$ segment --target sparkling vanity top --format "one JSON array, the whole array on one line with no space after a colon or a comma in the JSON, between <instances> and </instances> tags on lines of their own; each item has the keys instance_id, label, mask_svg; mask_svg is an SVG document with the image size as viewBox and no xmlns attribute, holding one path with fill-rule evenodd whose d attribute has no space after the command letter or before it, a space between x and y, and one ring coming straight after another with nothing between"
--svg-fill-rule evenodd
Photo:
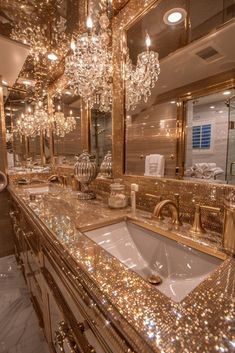
<instances>
[{"instance_id":1,"label":"sparkling vanity top","mask_svg":"<svg viewBox=\"0 0 235 353\"><path fill-rule=\"evenodd\" d=\"M115 321L114 308L118 311L122 317L148 344L150 352L222 352L234 352L235 346L234 326L235 322L235 259L226 258L218 268L180 303L176 303L157 290L135 273L130 270L87 237L81 232L113 221L117 221L131 216L130 210L111 210L101 200L81 201L77 200L76 194L69 190L57 188L51 195L38 195L34 201L29 201L29 195L25 192L23 187L9 187L14 198L19 201L24 208L34 212L36 218L48 227L55 242L60 242L66 251L102 293L104 300L104 306ZM188 235L188 226L186 226L178 233L169 232L169 227L166 223L161 226L163 233L190 246L194 244L196 248L223 257L223 253L220 250L220 238L211 233L201 240L195 239ZM160 229L160 225L151 219L148 213L140 212L132 221L143 225L150 229ZM139 347L139 352L148 353L143 348Z\"/></svg>"}]
</instances>

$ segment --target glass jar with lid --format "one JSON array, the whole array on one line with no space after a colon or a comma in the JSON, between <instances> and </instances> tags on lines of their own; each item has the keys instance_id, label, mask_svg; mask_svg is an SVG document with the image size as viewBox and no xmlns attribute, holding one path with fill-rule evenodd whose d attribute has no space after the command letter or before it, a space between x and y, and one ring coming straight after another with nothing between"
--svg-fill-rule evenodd
<instances>
[{"instance_id":1,"label":"glass jar with lid","mask_svg":"<svg viewBox=\"0 0 235 353\"><path fill-rule=\"evenodd\" d=\"M114 179L114 181L110 186L110 196L108 200L108 204L110 208L116 208L116 209L120 208L124 208L126 207L128 203L128 199L125 193L125 186L122 182L122 179Z\"/></svg>"}]
</instances>

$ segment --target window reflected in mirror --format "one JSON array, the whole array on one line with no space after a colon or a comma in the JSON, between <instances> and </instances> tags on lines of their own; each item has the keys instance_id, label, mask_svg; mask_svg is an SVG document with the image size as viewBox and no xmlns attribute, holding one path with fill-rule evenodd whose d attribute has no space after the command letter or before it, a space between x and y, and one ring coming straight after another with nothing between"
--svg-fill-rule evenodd
<instances>
[{"instance_id":1,"label":"window reflected in mirror","mask_svg":"<svg viewBox=\"0 0 235 353\"><path fill-rule=\"evenodd\" d=\"M230 171L232 162L235 161L235 140L234 111L233 98L235 90L227 90L193 100L187 102L186 144L185 155L185 178L190 179L199 179L205 181L209 181L213 180L214 182L223 183L227 181L233 181L234 177ZM225 96L229 97L227 100Z\"/></svg>"}]
</instances>

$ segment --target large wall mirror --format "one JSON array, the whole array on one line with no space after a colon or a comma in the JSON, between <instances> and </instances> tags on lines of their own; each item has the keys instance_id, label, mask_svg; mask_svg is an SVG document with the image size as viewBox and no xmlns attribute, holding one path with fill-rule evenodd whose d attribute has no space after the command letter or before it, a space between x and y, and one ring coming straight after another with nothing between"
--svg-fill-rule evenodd
<instances>
[{"instance_id":1,"label":"large wall mirror","mask_svg":"<svg viewBox=\"0 0 235 353\"><path fill-rule=\"evenodd\" d=\"M8 87L4 87L4 110L6 131L7 162L9 171L25 171L26 169L35 170L44 170L51 161L49 142L49 137L42 131L38 131L38 127L35 121L34 115L37 102L35 100L33 93L30 94L29 90L20 89ZM42 103L46 105L46 101Z\"/></svg>"},{"instance_id":2,"label":"large wall mirror","mask_svg":"<svg viewBox=\"0 0 235 353\"><path fill-rule=\"evenodd\" d=\"M112 151L112 120L111 116L112 116L110 112L101 112L97 109L93 109L91 110L90 133L90 149L91 153L95 156L96 160L98 166L100 166L105 157L108 153Z\"/></svg>"},{"instance_id":3,"label":"large wall mirror","mask_svg":"<svg viewBox=\"0 0 235 353\"><path fill-rule=\"evenodd\" d=\"M136 19L126 29L126 39L125 60L135 68L141 53L148 51L158 52L160 69L158 80L145 97L128 96L132 82L126 81L125 98L126 105L125 110L125 155L124 166L126 174L159 177L174 178L178 177L208 182L225 183L235 183L235 161L234 94L235 52L232 45L235 29L235 5L233 0L159 0L151 3L151 7L141 15L136 12ZM146 79L142 84L141 91L147 83ZM149 36L150 40L146 43L146 32Z\"/></svg>"},{"instance_id":4,"label":"large wall mirror","mask_svg":"<svg viewBox=\"0 0 235 353\"><path fill-rule=\"evenodd\" d=\"M53 131L54 149L54 157L56 165L73 165L75 162L75 156L82 153L81 130L81 100L79 96L75 95L71 89L65 87L63 90L60 90L54 94L52 101L52 108L54 116L54 127Z\"/></svg>"}]
</instances>

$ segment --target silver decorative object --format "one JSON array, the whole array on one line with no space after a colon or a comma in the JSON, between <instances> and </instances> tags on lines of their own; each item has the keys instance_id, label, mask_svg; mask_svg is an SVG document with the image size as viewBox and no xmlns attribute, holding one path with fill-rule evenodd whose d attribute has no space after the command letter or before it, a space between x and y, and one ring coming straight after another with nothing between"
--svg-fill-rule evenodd
<instances>
[{"instance_id":1,"label":"silver decorative object","mask_svg":"<svg viewBox=\"0 0 235 353\"><path fill-rule=\"evenodd\" d=\"M98 175L99 178L112 178L112 156L111 151L108 151L108 152L105 156L100 166L100 171Z\"/></svg>"},{"instance_id":2,"label":"silver decorative object","mask_svg":"<svg viewBox=\"0 0 235 353\"><path fill-rule=\"evenodd\" d=\"M4 173L0 171L0 192L4 190L8 183L6 175Z\"/></svg>"},{"instance_id":3,"label":"silver decorative object","mask_svg":"<svg viewBox=\"0 0 235 353\"><path fill-rule=\"evenodd\" d=\"M81 189L82 189L78 194L78 199L85 200L87 200L92 199L96 197L94 192L90 190L89 189L89 185L95 178L97 174L97 167L95 162L92 157L87 151L83 151L83 153L78 157L74 167L74 174L76 178L81 184Z\"/></svg>"}]
</instances>

